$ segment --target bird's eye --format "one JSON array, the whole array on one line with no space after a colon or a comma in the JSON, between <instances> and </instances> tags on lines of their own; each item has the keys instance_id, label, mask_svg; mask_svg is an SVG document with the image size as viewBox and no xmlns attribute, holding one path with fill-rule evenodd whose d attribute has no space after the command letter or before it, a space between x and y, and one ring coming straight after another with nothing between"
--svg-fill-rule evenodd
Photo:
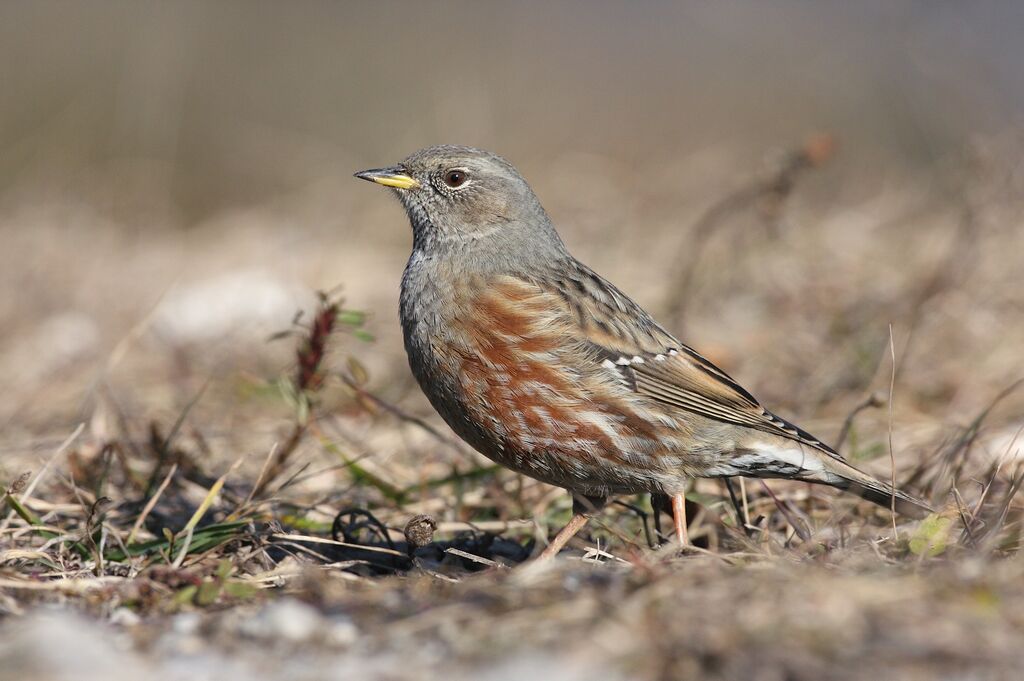
<instances>
[{"instance_id":1,"label":"bird's eye","mask_svg":"<svg viewBox=\"0 0 1024 681\"><path fill-rule=\"evenodd\" d=\"M465 171L460 169L451 169L446 172L443 177L443 180L446 185L451 188L457 188L466 183L467 175Z\"/></svg>"}]
</instances>

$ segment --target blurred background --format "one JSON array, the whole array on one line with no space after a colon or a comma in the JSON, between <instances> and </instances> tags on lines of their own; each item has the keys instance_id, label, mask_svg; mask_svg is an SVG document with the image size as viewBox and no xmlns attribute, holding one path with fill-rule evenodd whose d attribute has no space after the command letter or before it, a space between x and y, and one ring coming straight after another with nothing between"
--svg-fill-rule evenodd
<instances>
[{"instance_id":1,"label":"blurred background","mask_svg":"<svg viewBox=\"0 0 1024 681\"><path fill-rule=\"evenodd\" d=\"M1023 309L1017 283L1020 272L1021 113L1024 109L1024 6L1017 2L553 2L54 2L37 0L0 5L0 355L0 418L8 451L33 449L36 435L61 431L92 413L98 386L105 386L131 417L171 419L207 380L238 399L238 380L262 380L288 368L292 345L266 342L322 289L339 289L348 307L366 312L375 343L345 342L370 370L373 389L430 417L406 370L396 320L398 282L410 245L409 228L394 199L351 176L355 170L393 163L419 147L442 142L481 146L507 156L530 180L575 254L614 281L785 414L827 421L826 432L869 390L888 386L889 324L901 367L900 428L956 421L1018 376ZM817 155L791 179L784 169L811 144Z\"/></svg>"}]
</instances>

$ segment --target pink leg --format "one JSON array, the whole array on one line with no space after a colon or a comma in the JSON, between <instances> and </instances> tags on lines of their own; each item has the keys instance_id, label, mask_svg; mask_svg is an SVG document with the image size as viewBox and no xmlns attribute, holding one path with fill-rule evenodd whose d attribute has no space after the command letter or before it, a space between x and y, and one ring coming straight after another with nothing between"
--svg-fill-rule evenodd
<instances>
[{"instance_id":1,"label":"pink leg","mask_svg":"<svg viewBox=\"0 0 1024 681\"><path fill-rule=\"evenodd\" d=\"M672 512L676 536L681 546L689 546L685 505L685 498L683 494L676 494L671 497Z\"/></svg>"}]
</instances>

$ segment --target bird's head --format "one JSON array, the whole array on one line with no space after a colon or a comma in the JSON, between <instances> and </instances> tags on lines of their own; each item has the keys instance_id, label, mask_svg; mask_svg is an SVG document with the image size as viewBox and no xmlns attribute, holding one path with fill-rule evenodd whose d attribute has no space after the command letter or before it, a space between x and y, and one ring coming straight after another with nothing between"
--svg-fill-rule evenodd
<instances>
[{"instance_id":1,"label":"bird's head","mask_svg":"<svg viewBox=\"0 0 1024 681\"><path fill-rule=\"evenodd\" d=\"M406 209L413 229L416 248L438 249L474 246L510 248L517 247L540 251L562 250L561 242L530 186L508 161L492 153L470 147L443 145L422 149L395 166L358 172L356 177L392 188Z\"/></svg>"}]
</instances>

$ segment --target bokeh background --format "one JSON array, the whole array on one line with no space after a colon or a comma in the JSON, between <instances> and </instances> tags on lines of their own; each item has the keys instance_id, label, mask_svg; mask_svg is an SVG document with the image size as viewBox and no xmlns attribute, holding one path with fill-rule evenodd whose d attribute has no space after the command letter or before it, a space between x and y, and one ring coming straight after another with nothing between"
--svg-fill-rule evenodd
<instances>
[{"instance_id":1,"label":"bokeh background","mask_svg":"<svg viewBox=\"0 0 1024 681\"><path fill-rule=\"evenodd\" d=\"M889 433L899 465L909 467L943 447L1022 375L1024 228L1024 3L891 1L551 2L183 2L7 0L0 10L0 482L39 465L80 421L93 441L120 431L144 441L150 423L166 430L188 408L188 427L202 433L211 472L242 455L251 473L295 417L267 386L293 369L294 342L268 339L315 305L315 290L339 291L347 308L364 312L372 343L343 334L329 356L337 371L366 367L366 389L444 432L407 370L397 320L398 282L411 245L410 229L396 201L351 173L390 164L426 144L453 143L485 147L509 158L530 181L573 252L626 291L782 414L832 442L848 412L876 391L893 407L865 410L848 441L849 453L879 475L887 475ZM404 487L473 458L382 412L366 413L335 380L320 396L321 419L376 475ZM976 451L982 465L1015 452L1024 399L1011 394L990 414ZM308 483L319 492L352 490L345 471L333 470ZM332 463L323 448L307 442L295 461ZM455 513L437 499L431 513Z\"/></svg>"},{"instance_id":2,"label":"bokeh background","mask_svg":"<svg viewBox=\"0 0 1024 681\"><path fill-rule=\"evenodd\" d=\"M692 228L709 206L771 170L783 155L814 133L834 134L840 148L828 165L802 179L783 221L791 224L764 244L756 225L723 226L698 277L686 338L696 346L731 353L721 358L749 382L771 393L770 367L747 362L748 352L789 355L801 342L789 309L830 287L850 305L878 303L858 333L908 332L894 281L925 259L940 261L956 226L958 205L982 173L1005 173L1004 194L1019 188L1014 130L1024 106L1024 46L1018 39L1024 14L1020 3L825 2L615 3L47 2L4 2L0 24L0 194L2 370L8 384L0 408L5 431L69 421L115 346L136 328L138 351L155 363L197 343L221 371L241 353L216 352L229 335L283 327L313 289L341 286L350 306L372 313L371 330L381 341L364 358L371 365L403 375L395 318L398 278L411 241L403 217L391 199L350 177L355 170L391 163L422 146L444 142L481 146L506 155L530 179L575 253L656 311L664 310ZM979 336L944 353L972 353L972 366L1016 343L995 315L988 330L964 329L948 307L942 321ZM735 257L742 274L722 272L712 261ZM806 332L824 337L822 325L843 320L820 320ZM816 397L793 395L787 402L804 407ZM46 387L71 376L76 379L56 393ZM837 357L823 371L842 370ZM1017 224L992 227L1013 234Z\"/></svg>"}]
</instances>

